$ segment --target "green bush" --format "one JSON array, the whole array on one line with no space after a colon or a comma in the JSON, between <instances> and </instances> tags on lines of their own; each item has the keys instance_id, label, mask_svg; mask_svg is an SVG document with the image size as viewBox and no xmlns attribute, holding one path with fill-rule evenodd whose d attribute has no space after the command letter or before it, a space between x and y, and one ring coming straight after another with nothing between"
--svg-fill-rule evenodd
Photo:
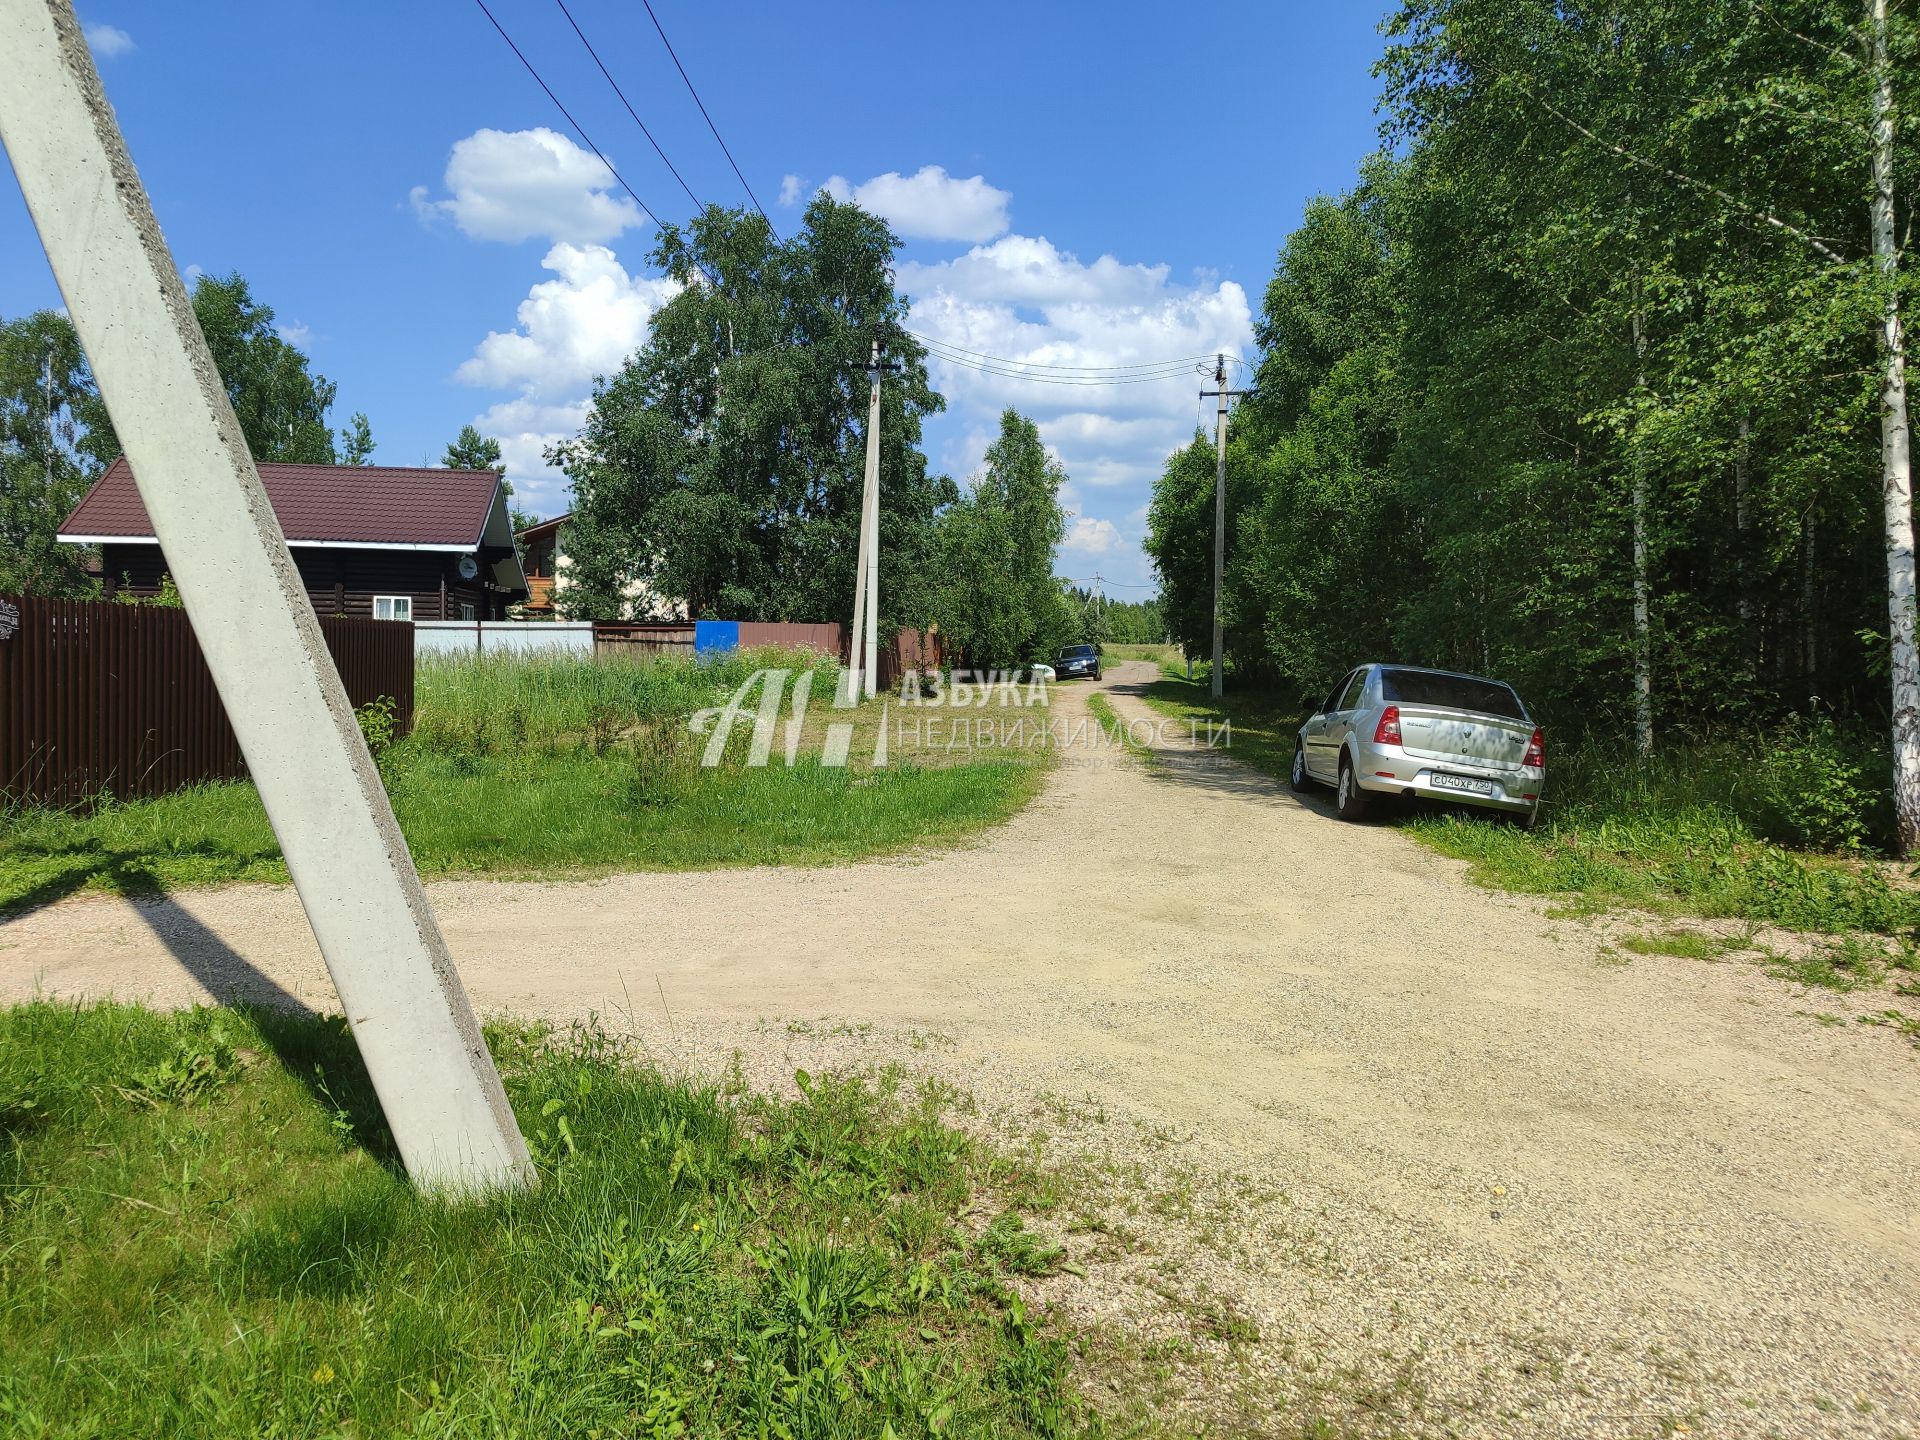
<instances>
[{"instance_id":1,"label":"green bush","mask_svg":"<svg viewBox=\"0 0 1920 1440\"><path fill-rule=\"evenodd\" d=\"M1857 737L1846 735L1830 718L1822 716L1810 721L1795 719L1766 736L1754 761L1753 802L1746 817L1765 838L1794 847L1833 850L1859 850L1873 838L1875 818L1885 798L1869 784L1862 752L1869 748Z\"/></svg>"},{"instance_id":2,"label":"green bush","mask_svg":"<svg viewBox=\"0 0 1920 1440\"><path fill-rule=\"evenodd\" d=\"M371 754L378 758L394 743L396 728L396 703L393 697L381 695L356 708L355 714L364 739Z\"/></svg>"}]
</instances>

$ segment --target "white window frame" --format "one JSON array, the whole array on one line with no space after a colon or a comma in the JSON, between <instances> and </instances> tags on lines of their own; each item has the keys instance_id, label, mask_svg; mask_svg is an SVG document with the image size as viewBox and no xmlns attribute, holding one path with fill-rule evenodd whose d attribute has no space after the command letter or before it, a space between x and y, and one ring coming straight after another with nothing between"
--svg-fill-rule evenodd
<instances>
[{"instance_id":1,"label":"white window frame","mask_svg":"<svg viewBox=\"0 0 1920 1440\"><path fill-rule=\"evenodd\" d=\"M412 622L412 595L375 595L373 599L373 619ZM381 613L384 605L386 613Z\"/></svg>"},{"instance_id":2,"label":"white window frame","mask_svg":"<svg viewBox=\"0 0 1920 1440\"><path fill-rule=\"evenodd\" d=\"M479 615L474 603L470 601L459 601L460 614L459 618L463 621L475 621Z\"/></svg>"}]
</instances>

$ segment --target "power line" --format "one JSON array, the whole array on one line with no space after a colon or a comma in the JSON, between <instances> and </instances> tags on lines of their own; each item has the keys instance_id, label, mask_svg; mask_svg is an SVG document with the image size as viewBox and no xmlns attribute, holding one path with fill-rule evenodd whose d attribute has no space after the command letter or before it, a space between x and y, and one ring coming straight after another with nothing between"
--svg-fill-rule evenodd
<instances>
[{"instance_id":1,"label":"power line","mask_svg":"<svg viewBox=\"0 0 1920 1440\"><path fill-rule=\"evenodd\" d=\"M642 0L647 12L682 78L734 172L762 218L773 232L777 241L780 237L769 216L761 205L713 121L652 8L650 0Z\"/></svg>"},{"instance_id":2,"label":"power line","mask_svg":"<svg viewBox=\"0 0 1920 1440\"><path fill-rule=\"evenodd\" d=\"M1184 368L1140 375L1061 377L971 364L937 352L930 352L933 358L955 367L998 378L1007 378L1035 384L1075 387L1101 387L1159 383L1181 379L1188 373Z\"/></svg>"},{"instance_id":3,"label":"power line","mask_svg":"<svg viewBox=\"0 0 1920 1440\"><path fill-rule=\"evenodd\" d=\"M927 337L915 336L932 356L955 366L1046 383L1133 383L1185 376L1193 368L1184 360L1166 360L1121 367L1086 367L1079 373L1052 373L1037 367L1029 367L1025 362L994 358L977 358L970 352L959 352Z\"/></svg>"},{"instance_id":4,"label":"power line","mask_svg":"<svg viewBox=\"0 0 1920 1440\"><path fill-rule=\"evenodd\" d=\"M628 100L621 87L611 74L595 48L572 15L564 0L555 0L562 13L641 132L678 182L698 212L705 208Z\"/></svg>"},{"instance_id":5,"label":"power line","mask_svg":"<svg viewBox=\"0 0 1920 1440\"><path fill-rule=\"evenodd\" d=\"M994 364L1020 366L1038 369L1077 372L1113 372L1163 368L1213 360L1213 354L1172 357L1162 360L1115 366L1089 366L1027 361L991 355L916 332L907 329L907 334L929 347L951 351L963 356Z\"/></svg>"},{"instance_id":6,"label":"power line","mask_svg":"<svg viewBox=\"0 0 1920 1440\"><path fill-rule=\"evenodd\" d=\"M1193 373L1192 367L1182 364L1169 364L1159 368L1136 371L1090 371L1082 373L1054 373L1026 368L1015 362L982 362L933 347L926 347L928 354L959 367L1003 372L1048 382L1105 382L1111 380L1125 381L1187 376Z\"/></svg>"},{"instance_id":7,"label":"power line","mask_svg":"<svg viewBox=\"0 0 1920 1440\"><path fill-rule=\"evenodd\" d=\"M590 151L597 156L652 223L659 227L662 223L591 138L520 49L483 0L475 2L526 69L566 119Z\"/></svg>"}]
</instances>

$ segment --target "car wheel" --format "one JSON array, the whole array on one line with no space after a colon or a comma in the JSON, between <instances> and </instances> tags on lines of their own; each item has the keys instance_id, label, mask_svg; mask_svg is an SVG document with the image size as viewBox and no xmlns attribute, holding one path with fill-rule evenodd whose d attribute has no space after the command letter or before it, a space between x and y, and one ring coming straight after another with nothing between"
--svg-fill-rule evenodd
<instances>
[{"instance_id":1,"label":"car wheel","mask_svg":"<svg viewBox=\"0 0 1920 1440\"><path fill-rule=\"evenodd\" d=\"M1343 820L1358 821L1364 818L1368 809L1368 797L1359 785L1350 763L1343 757L1339 772L1336 800L1337 812Z\"/></svg>"},{"instance_id":2,"label":"car wheel","mask_svg":"<svg viewBox=\"0 0 1920 1440\"><path fill-rule=\"evenodd\" d=\"M1310 787L1311 782L1306 768L1303 745L1297 740L1290 772L1290 788L1297 793L1306 792Z\"/></svg>"}]
</instances>

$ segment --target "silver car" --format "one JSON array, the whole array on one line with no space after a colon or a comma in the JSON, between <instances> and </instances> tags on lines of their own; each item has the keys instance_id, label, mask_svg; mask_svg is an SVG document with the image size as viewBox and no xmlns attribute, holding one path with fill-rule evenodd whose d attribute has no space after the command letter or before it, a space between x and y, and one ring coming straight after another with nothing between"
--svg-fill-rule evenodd
<instances>
[{"instance_id":1,"label":"silver car","mask_svg":"<svg viewBox=\"0 0 1920 1440\"><path fill-rule=\"evenodd\" d=\"M1545 782L1543 736L1513 688L1499 680L1408 666L1368 664L1351 671L1333 689L1299 732L1291 772L1292 789L1302 792L1315 782L1335 787L1338 814L1347 819L1362 819L1373 796L1422 797L1504 812L1531 826Z\"/></svg>"}]
</instances>

